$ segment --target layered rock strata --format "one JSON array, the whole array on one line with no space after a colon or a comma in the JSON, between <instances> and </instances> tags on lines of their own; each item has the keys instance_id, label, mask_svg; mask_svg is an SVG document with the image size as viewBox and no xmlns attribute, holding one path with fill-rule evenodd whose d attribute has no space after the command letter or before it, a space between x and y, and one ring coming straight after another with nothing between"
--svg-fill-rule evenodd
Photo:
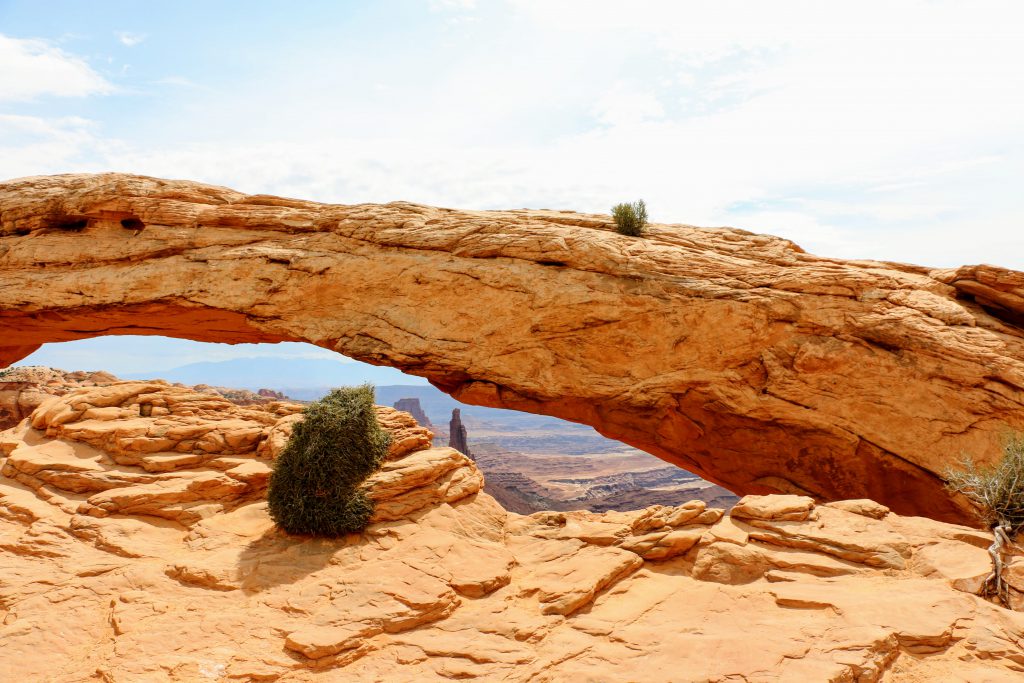
<instances>
[{"instance_id":1,"label":"layered rock strata","mask_svg":"<svg viewBox=\"0 0 1024 683\"><path fill-rule=\"evenodd\" d=\"M459 211L402 203L344 206L241 193L221 187L117 174L29 177L0 184L0 364L12 363L46 342L113 334L157 334L220 342L307 341L371 363L390 365L425 378L464 402L552 415L583 423L739 493L799 493L823 500L866 497L882 501L898 512L965 520L965 502L946 493L938 473L963 452L987 462L998 456L1000 436L1009 428L1024 429L1024 274L987 265L941 270L901 264L830 259L810 255L789 241L734 229L652 224L644 239L617 235L608 216L548 211Z\"/></svg>"},{"instance_id":2,"label":"layered rock strata","mask_svg":"<svg viewBox=\"0 0 1024 683\"><path fill-rule=\"evenodd\" d=\"M379 419L394 437L388 462L364 484L377 505L374 523L362 534L331 540L286 535L274 529L261 496L268 467L296 420L298 407L284 402L243 408L218 397L156 383L135 382L80 389L48 401L17 427L0 434L0 668L6 680L93 681L418 681L464 679L515 681L701 680L822 681L1017 680L1024 672L1024 613L1001 609L971 594L987 572L989 535L966 527L899 515L870 500L851 500L822 505L802 496L747 496L727 515L698 501L628 512L509 514L480 490L484 481L472 461L451 448L431 448L430 433L404 413L381 407ZM1019 601L1024 592L1024 562L1014 561L1009 572Z\"/></svg>"},{"instance_id":3,"label":"layered rock strata","mask_svg":"<svg viewBox=\"0 0 1024 683\"><path fill-rule=\"evenodd\" d=\"M286 443L294 423L301 419L301 404L274 402L256 406L239 406L221 396L158 382L118 382L86 390L80 389L44 401L27 420L10 432L14 438L0 441L0 452L6 455L1 474L30 488L66 513L100 517L125 514L159 517L187 525L264 497L272 461ZM382 488L400 499L388 483L407 467L440 467L447 471L455 468L453 451L431 451L429 463L420 463L425 456L395 462L414 451L422 451L429 446L433 434L417 424L408 414L378 406L378 420L392 435L388 464L377 473L370 488ZM388 506L380 508L386 519Z\"/></svg>"},{"instance_id":4,"label":"layered rock strata","mask_svg":"<svg viewBox=\"0 0 1024 683\"><path fill-rule=\"evenodd\" d=\"M53 396L61 396L79 387L101 386L121 380L107 372L66 371L44 366L19 366L0 371L0 429L6 429L18 423L44 401ZM258 405L286 399L282 393L262 388L259 392L201 384L190 387L198 392L220 395L238 405Z\"/></svg>"},{"instance_id":5,"label":"layered rock strata","mask_svg":"<svg viewBox=\"0 0 1024 683\"><path fill-rule=\"evenodd\" d=\"M52 396L62 395L73 389L81 387L102 385L117 381L117 377L105 372L67 372L43 366L29 366L5 369L0 372L0 430L14 426L30 414L41 403Z\"/></svg>"}]
</instances>

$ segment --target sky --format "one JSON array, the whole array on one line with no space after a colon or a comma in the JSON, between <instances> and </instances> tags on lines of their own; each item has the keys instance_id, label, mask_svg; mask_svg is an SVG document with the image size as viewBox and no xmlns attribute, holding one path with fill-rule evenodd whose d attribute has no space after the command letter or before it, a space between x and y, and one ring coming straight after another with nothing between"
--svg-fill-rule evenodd
<instances>
[{"instance_id":1,"label":"sky","mask_svg":"<svg viewBox=\"0 0 1024 683\"><path fill-rule=\"evenodd\" d=\"M553 208L606 213L612 203L643 197L654 221L741 228L789 237L813 253L848 258L873 258L942 266L987 262L1024 270L1024 70L1024 3L995 1L801 2L538 0L382 0L362 2L147 2L0 0L0 179L73 171L121 171L204 181L246 191L341 203L408 201L463 208ZM180 342L165 342L163 357L170 367L202 351ZM100 347L63 346L68 354L125 350L125 341L99 340ZM320 352L272 348L209 350L228 355Z\"/></svg>"},{"instance_id":2,"label":"sky","mask_svg":"<svg viewBox=\"0 0 1024 683\"><path fill-rule=\"evenodd\" d=\"M36 352L21 361L16 365L44 365L69 370L106 371L123 376L150 373L150 377L159 377L161 372L196 363L225 361L237 358L324 359L335 360L341 363L356 363L350 359L335 352L308 344L289 342L274 344L243 344L231 345L152 336L109 336L55 344L45 344ZM306 386L302 381L298 377L295 386Z\"/></svg>"}]
</instances>

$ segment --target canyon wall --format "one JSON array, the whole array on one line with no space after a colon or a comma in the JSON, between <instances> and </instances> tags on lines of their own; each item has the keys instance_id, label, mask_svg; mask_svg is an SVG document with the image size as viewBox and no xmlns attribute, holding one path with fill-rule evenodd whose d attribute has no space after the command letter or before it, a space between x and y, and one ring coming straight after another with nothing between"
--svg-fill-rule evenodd
<instances>
[{"instance_id":1,"label":"canyon wall","mask_svg":"<svg viewBox=\"0 0 1024 683\"><path fill-rule=\"evenodd\" d=\"M402 203L345 206L247 194L220 187L118 174L30 177L0 184L0 368L26 356L43 343L114 334L151 334L221 342L307 341L366 362L393 366L422 377L464 402L552 415L586 424L737 492L806 494L820 500L868 497L900 513L966 520L964 502L944 492L940 472L964 452L991 461L1006 430L1024 428L1024 274L985 265L945 271L892 263L843 261L809 255L788 240L731 229L654 224L643 239L617 235L607 216L547 211L460 211Z\"/></svg>"}]
</instances>

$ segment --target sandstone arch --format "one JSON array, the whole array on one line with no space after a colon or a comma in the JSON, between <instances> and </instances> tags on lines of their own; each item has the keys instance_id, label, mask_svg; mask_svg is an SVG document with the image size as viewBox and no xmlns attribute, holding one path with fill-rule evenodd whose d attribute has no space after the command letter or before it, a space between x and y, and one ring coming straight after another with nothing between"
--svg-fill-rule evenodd
<instances>
[{"instance_id":1,"label":"sandstone arch","mask_svg":"<svg viewBox=\"0 0 1024 683\"><path fill-rule=\"evenodd\" d=\"M1002 430L1024 427L1024 274L984 265L943 271L893 263L851 262L812 256L786 240L731 229L655 226L644 240L616 235L604 216L548 211L458 211L402 203L343 206L244 194L221 187L117 174L30 177L0 184L0 367L24 357L43 343L111 334L155 334L223 342L300 340L422 376L465 402L553 415L584 423L741 493L804 492L823 500L868 496L904 513L962 520L961 503L945 494L936 472L962 451L992 458Z\"/></svg>"}]
</instances>

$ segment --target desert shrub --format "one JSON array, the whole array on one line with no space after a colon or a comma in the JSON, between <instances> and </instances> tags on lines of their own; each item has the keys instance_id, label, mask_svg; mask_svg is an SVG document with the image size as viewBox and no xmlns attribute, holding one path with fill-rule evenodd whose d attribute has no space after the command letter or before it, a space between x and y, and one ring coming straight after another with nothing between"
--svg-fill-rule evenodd
<instances>
[{"instance_id":1,"label":"desert shrub","mask_svg":"<svg viewBox=\"0 0 1024 683\"><path fill-rule=\"evenodd\" d=\"M612 209L612 216L616 225L616 229L620 234L632 236L640 236L643 232L648 220L646 203L642 199L632 203L622 203L615 205Z\"/></svg>"},{"instance_id":2,"label":"desert shrub","mask_svg":"<svg viewBox=\"0 0 1024 683\"><path fill-rule=\"evenodd\" d=\"M1016 535L1024 526L1024 434L1009 436L1004 445L1003 456L995 465L977 465L969 456L962 459L960 469L949 469L945 473L948 488L963 494L977 505L979 515L991 529L1001 525L1010 536Z\"/></svg>"},{"instance_id":3,"label":"desert shrub","mask_svg":"<svg viewBox=\"0 0 1024 683\"><path fill-rule=\"evenodd\" d=\"M378 424L374 407L374 388L368 384L358 387L336 389L322 399L307 406L301 421L296 424L288 442L276 460L269 483L268 496L269 513L278 526L289 533L333 537L360 531L366 527L373 511L373 503L358 486L381 465L387 453L390 437Z\"/></svg>"},{"instance_id":4,"label":"desert shrub","mask_svg":"<svg viewBox=\"0 0 1024 683\"><path fill-rule=\"evenodd\" d=\"M1009 604L1009 589L1002 577L1003 555L1013 543L1013 539L1024 527L1024 434L1009 436L1004 445L1002 458L994 465L977 465L970 456L962 458L959 469L948 468L944 474L947 488L964 495L975 504L980 517L994 532L994 541L989 550L994 569L982 588L982 594L993 595L1005 604Z\"/></svg>"}]
</instances>

